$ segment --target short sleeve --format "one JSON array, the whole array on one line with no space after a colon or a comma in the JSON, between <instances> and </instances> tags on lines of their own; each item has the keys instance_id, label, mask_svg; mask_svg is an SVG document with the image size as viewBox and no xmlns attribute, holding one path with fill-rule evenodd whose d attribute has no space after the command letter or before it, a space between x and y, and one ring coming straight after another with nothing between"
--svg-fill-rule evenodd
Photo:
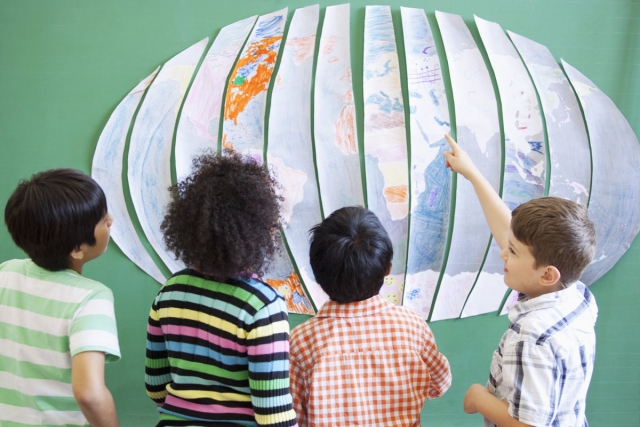
<instances>
[{"instance_id":1,"label":"short sleeve","mask_svg":"<svg viewBox=\"0 0 640 427\"><path fill-rule=\"evenodd\" d=\"M92 294L78 311L72 322L70 333L70 351L72 357L79 353L89 351L97 351L105 353L105 360L107 363L119 360L121 356L118 341L116 321L114 311L113 295L110 289L105 288Z\"/></svg>"},{"instance_id":2,"label":"short sleeve","mask_svg":"<svg viewBox=\"0 0 640 427\"><path fill-rule=\"evenodd\" d=\"M505 398L509 404L509 415L523 423L538 426L547 426L551 424L556 414L558 401L560 397L559 380L559 372L554 354L548 346L526 341L519 341L510 346L505 347L503 357L503 380L512 392Z\"/></svg>"}]
</instances>

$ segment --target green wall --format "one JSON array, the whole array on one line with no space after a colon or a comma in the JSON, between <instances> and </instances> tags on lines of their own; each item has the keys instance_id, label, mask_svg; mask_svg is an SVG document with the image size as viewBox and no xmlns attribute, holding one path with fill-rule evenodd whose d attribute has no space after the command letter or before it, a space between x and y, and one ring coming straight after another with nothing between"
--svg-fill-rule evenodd
<instances>
[{"instance_id":1,"label":"green wall","mask_svg":"<svg viewBox=\"0 0 640 427\"><path fill-rule=\"evenodd\" d=\"M0 0L0 202L3 207L18 181L37 171L58 167L74 167L89 173L96 142L113 109L134 85L175 54L203 38L214 36L221 27L254 14L264 14L289 5L290 10L314 3L300 0L191 1L187 0L69 1ZM639 0L495 0L405 1L401 3L394 0L392 8L398 36L400 32L399 6L423 7L435 29L434 10L461 14L476 37L473 15L500 23L502 27L546 45L559 61L561 57L578 69L610 96L631 124L636 134L640 135L640 8ZM640 426L640 345L638 341L640 285L640 239L636 239L627 253L611 271L591 287L601 308L597 326L598 344L596 365L587 403L587 413L591 426ZM85 266L84 275L107 284L114 292L123 360L106 368L107 383L114 395L122 426L148 426L155 422L155 408L144 392L143 379L146 316L159 285L130 262L113 242L105 255ZM440 348L451 362L454 380L452 388L441 398L427 403L423 412L423 425L446 426L482 425L481 417L462 413L463 394L471 383L486 381L491 356L509 321L493 314L431 324ZM353 52L361 52L365 1L352 1ZM0 229L0 260L23 256L2 225ZM361 81L362 58L356 53L353 59L356 90ZM292 327L306 320L305 316L291 315Z\"/></svg>"}]
</instances>

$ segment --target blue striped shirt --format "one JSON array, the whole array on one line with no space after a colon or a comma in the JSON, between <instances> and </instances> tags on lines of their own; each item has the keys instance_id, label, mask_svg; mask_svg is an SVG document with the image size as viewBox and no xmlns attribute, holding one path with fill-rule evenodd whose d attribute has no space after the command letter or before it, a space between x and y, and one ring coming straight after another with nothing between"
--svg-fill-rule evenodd
<instances>
[{"instance_id":1,"label":"blue striped shirt","mask_svg":"<svg viewBox=\"0 0 640 427\"><path fill-rule=\"evenodd\" d=\"M524 298L509 310L510 325L493 356L489 381L487 387L493 395L509 403L509 415L523 423L538 426L588 426L585 415L586 397L593 370L595 357L595 323L597 316L597 307L594 296L582 283L578 282L565 289L528 300ZM492 427L493 423L485 419L485 426Z\"/></svg>"}]
</instances>

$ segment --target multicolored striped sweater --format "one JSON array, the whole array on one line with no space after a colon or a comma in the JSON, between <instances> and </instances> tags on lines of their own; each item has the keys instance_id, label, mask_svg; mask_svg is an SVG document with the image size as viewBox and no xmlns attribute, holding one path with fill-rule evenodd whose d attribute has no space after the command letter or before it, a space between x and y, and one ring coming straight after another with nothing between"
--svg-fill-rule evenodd
<instances>
[{"instance_id":1,"label":"multicolored striped sweater","mask_svg":"<svg viewBox=\"0 0 640 427\"><path fill-rule=\"evenodd\" d=\"M216 281L191 269L187 269L175 274L165 285L154 300L150 313L148 325L145 376L147 394L159 405L160 425L207 425L213 421L217 425L274 426L297 426L289 388L289 368L288 317L283 297L267 284L253 279L230 278L224 281Z\"/></svg>"}]
</instances>

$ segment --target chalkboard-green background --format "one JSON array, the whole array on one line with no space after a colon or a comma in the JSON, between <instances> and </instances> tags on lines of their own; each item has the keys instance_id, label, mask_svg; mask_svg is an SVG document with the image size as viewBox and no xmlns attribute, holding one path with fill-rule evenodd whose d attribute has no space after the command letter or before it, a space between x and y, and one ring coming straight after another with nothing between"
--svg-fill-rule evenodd
<instances>
[{"instance_id":1,"label":"chalkboard-green background","mask_svg":"<svg viewBox=\"0 0 640 427\"><path fill-rule=\"evenodd\" d=\"M295 8L310 5L312 1L249 0L223 1L185 0L67 1L0 0L0 202L2 207L19 180L41 170L59 167L73 167L89 173L96 142L111 112L128 91L166 60L199 40L216 35L220 27L255 14L264 14L288 6L291 14ZM479 41L472 15L500 23L505 30L510 30L547 46L558 60L562 58L582 72L611 97L635 130L640 135L640 2L636 0L470 0L393 1L392 8L397 36L401 36L399 6L423 7L439 40L434 10L460 14ZM596 366L587 401L587 414L591 426L640 426L640 244L638 239L614 268L591 287L600 307ZM111 287L115 296L122 360L106 368L107 384L114 395L122 426L150 426L156 421L155 408L144 392L143 375L146 319L151 302L160 285L133 265L112 242L106 254L85 267L84 274ZM455 426L482 425L481 416L463 414L462 399L470 383L486 381L491 355L508 323L507 318L492 314L431 324L441 351L451 360L454 386L441 398L426 403L422 418L424 426ZM354 79L356 99L360 95L361 75L365 0L351 2ZM12 242L4 226L0 228L0 260L25 256ZM292 327L306 320L305 316L291 315ZM321 11L333 3L321 2ZM610 141L612 151L616 149L616 141Z\"/></svg>"}]
</instances>

